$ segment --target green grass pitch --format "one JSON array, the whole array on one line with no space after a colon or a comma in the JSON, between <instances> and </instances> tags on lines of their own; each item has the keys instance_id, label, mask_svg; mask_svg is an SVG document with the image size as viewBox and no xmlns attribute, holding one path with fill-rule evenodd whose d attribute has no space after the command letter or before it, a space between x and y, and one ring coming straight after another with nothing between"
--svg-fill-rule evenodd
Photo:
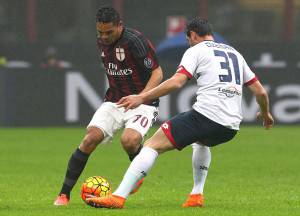
<instances>
[{"instance_id":1,"label":"green grass pitch","mask_svg":"<svg viewBox=\"0 0 300 216\"><path fill-rule=\"evenodd\" d=\"M191 155L191 147L187 147L182 152L174 151L161 155L145 181L139 192L129 197L125 209L119 210L98 209L92 208L84 204L80 197L80 186L84 179L93 175L101 175L108 179L115 189L118 185L129 164L127 157L122 149L117 135L112 144L99 147L90 158L86 168L73 191L70 205L66 207L59 207L53 206L53 201L60 189L69 157L78 145L85 132L85 128L0 128L0 215L7 216L32 215L43 216L70 215L74 216L85 215L152 215L181 215L229 216L238 215L243 216L252 215L265 216L273 215L292 216L300 215L300 127L276 127L269 131L256 127L242 127L235 139L228 143L212 148L212 161L205 188L205 208L182 209L181 205L192 188Z\"/></svg>"}]
</instances>

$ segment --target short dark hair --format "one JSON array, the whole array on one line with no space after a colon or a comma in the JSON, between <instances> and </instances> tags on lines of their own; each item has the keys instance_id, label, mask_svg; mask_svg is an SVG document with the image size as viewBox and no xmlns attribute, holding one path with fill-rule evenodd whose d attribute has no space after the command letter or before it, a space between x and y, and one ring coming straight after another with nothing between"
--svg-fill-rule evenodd
<instances>
[{"instance_id":1,"label":"short dark hair","mask_svg":"<svg viewBox=\"0 0 300 216\"><path fill-rule=\"evenodd\" d=\"M199 35L199 36L212 35L213 33L212 26L208 21L208 20L203 18L197 17L194 18L188 22L186 29L186 34L189 38L190 36L190 32L193 31Z\"/></svg>"},{"instance_id":2,"label":"short dark hair","mask_svg":"<svg viewBox=\"0 0 300 216\"><path fill-rule=\"evenodd\" d=\"M97 11L96 18L96 22L110 23L111 21L114 24L116 24L120 22L120 16L119 14L114 8L110 7L102 7Z\"/></svg>"}]
</instances>

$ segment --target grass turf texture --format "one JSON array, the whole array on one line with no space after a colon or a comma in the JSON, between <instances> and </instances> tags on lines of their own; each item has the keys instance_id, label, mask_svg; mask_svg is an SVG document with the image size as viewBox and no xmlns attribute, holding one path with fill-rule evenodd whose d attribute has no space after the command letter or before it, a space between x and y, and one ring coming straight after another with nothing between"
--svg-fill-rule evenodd
<instances>
[{"instance_id":1,"label":"grass turf texture","mask_svg":"<svg viewBox=\"0 0 300 216\"><path fill-rule=\"evenodd\" d=\"M130 196L126 204L126 208L121 210L95 209L84 204L79 195L81 184L85 178L94 175L101 175L108 179L114 188L116 188L129 164L127 156L123 151L118 140L119 135L115 138L112 144L99 147L90 158L86 168L73 191L70 205L66 207L53 206L53 201L60 189L69 157L78 145L85 132L84 128L50 128L32 129L28 128L8 129L4 128L0 129L0 215L37 215L41 216L66 215L172 215L226 215L230 216L235 215L282 215L287 216L300 215L300 163L299 127L276 127L269 131L254 127L243 127L234 140L226 144L212 148L212 161L205 188L206 207L204 209L196 208L183 209L181 205L192 188L191 155L191 147L188 147L181 152L175 151L161 155L138 193Z\"/></svg>"}]
</instances>

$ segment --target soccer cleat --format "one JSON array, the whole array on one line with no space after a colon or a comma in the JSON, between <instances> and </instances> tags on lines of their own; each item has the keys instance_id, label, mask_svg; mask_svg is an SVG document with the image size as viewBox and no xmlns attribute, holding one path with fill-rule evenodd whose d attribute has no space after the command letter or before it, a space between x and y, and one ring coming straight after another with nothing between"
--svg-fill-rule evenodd
<instances>
[{"instance_id":1,"label":"soccer cleat","mask_svg":"<svg viewBox=\"0 0 300 216\"><path fill-rule=\"evenodd\" d=\"M185 203L183 203L182 207L204 207L204 196L201 194L189 194L188 198Z\"/></svg>"},{"instance_id":2,"label":"soccer cleat","mask_svg":"<svg viewBox=\"0 0 300 216\"><path fill-rule=\"evenodd\" d=\"M137 192L142 185L144 180L144 178L143 178L139 180L135 186L135 188L129 193L132 194L133 194Z\"/></svg>"},{"instance_id":3,"label":"soccer cleat","mask_svg":"<svg viewBox=\"0 0 300 216\"><path fill-rule=\"evenodd\" d=\"M124 206L126 199L122 197L115 195L107 195L109 196L101 197L87 198L87 200L88 204L92 206L92 207L101 208L118 209L122 209Z\"/></svg>"},{"instance_id":4,"label":"soccer cleat","mask_svg":"<svg viewBox=\"0 0 300 216\"><path fill-rule=\"evenodd\" d=\"M66 194L60 194L56 199L54 202L54 205L59 206L67 206L69 202L69 199Z\"/></svg>"}]
</instances>

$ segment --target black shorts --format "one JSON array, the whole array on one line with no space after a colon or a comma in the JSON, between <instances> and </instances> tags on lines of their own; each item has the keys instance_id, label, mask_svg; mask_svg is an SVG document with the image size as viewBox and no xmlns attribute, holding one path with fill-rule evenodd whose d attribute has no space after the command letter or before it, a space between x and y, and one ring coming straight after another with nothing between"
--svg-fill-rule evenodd
<instances>
[{"instance_id":1,"label":"black shorts","mask_svg":"<svg viewBox=\"0 0 300 216\"><path fill-rule=\"evenodd\" d=\"M198 112L194 110L190 110L179 114L167 121L162 124L161 127L165 134L173 145L179 150L195 142L200 142L205 145L209 147L224 143L232 139L236 135L237 131L226 127L211 120L206 117Z\"/></svg>"}]
</instances>

